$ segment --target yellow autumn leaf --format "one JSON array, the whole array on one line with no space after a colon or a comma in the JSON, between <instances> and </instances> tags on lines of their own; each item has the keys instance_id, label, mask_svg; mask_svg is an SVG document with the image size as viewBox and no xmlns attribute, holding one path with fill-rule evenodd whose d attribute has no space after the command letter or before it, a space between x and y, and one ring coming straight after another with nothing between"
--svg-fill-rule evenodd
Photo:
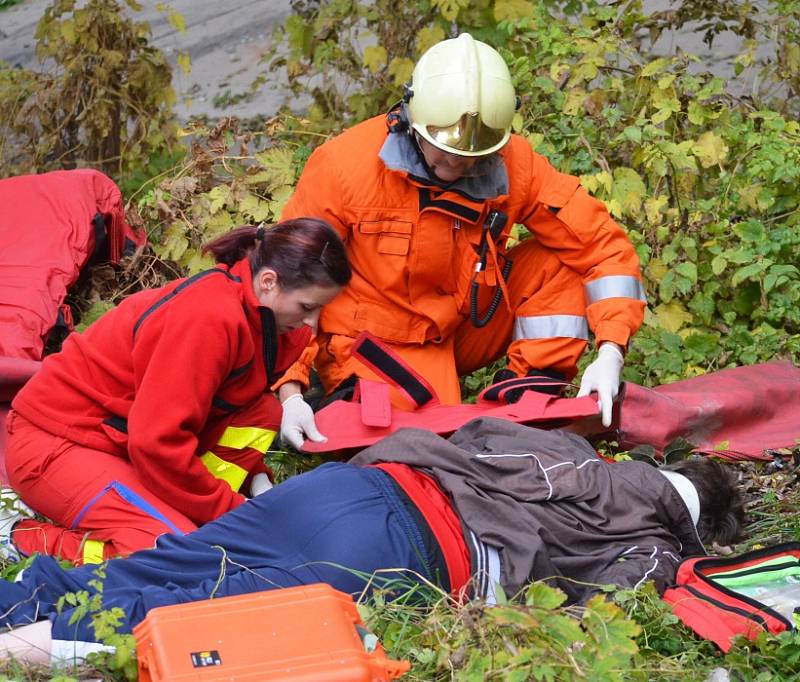
<instances>
[{"instance_id":1,"label":"yellow autumn leaf","mask_svg":"<svg viewBox=\"0 0 800 682\"><path fill-rule=\"evenodd\" d=\"M670 332L675 333L679 331L684 325L692 321L692 315L682 307L679 303L672 301L673 302L657 305L654 311L660 327Z\"/></svg>"},{"instance_id":2,"label":"yellow autumn leaf","mask_svg":"<svg viewBox=\"0 0 800 682\"><path fill-rule=\"evenodd\" d=\"M385 48L379 44L374 46L368 46L365 48L362 60L367 69L372 73L376 73L386 65L388 56Z\"/></svg>"},{"instance_id":3,"label":"yellow autumn leaf","mask_svg":"<svg viewBox=\"0 0 800 682\"><path fill-rule=\"evenodd\" d=\"M644 67L641 72L641 76L646 77L651 76L657 73L665 68L669 63L670 65L670 60L663 58L657 58Z\"/></svg>"},{"instance_id":4,"label":"yellow autumn leaf","mask_svg":"<svg viewBox=\"0 0 800 682\"><path fill-rule=\"evenodd\" d=\"M268 149L255 155L256 160L261 164L264 170L258 174L262 182L266 182L270 190L289 184L294 184L295 178L295 166L293 158L293 152L290 148L283 146L276 146Z\"/></svg>"},{"instance_id":5,"label":"yellow autumn leaf","mask_svg":"<svg viewBox=\"0 0 800 682\"><path fill-rule=\"evenodd\" d=\"M676 74L668 74L663 76L659 79L657 83L657 87L661 90L665 90L666 88L670 87L676 78Z\"/></svg>"},{"instance_id":6,"label":"yellow autumn leaf","mask_svg":"<svg viewBox=\"0 0 800 682\"><path fill-rule=\"evenodd\" d=\"M684 371L685 377L695 377L704 375L706 372L705 368L699 366L693 365L688 365Z\"/></svg>"},{"instance_id":7,"label":"yellow autumn leaf","mask_svg":"<svg viewBox=\"0 0 800 682\"><path fill-rule=\"evenodd\" d=\"M788 70L792 74L797 74L800 70L800 46L796 44L788 44L785 48L785 59Z\"/></svg>"},{"instance_id":8,"label":"yellow autumn leaf","mask_svg":"<svg viewBox=\"0 0 800 682\"><path fill-rule=\"evenodd\" d=\"M229 231L236 226L230 214L226 211L220 211L212 216L202 227L205 239L209 239L217 236Z\"/></svg>"},{"instance_id":9,"label":"yellow autumn leaf","mask_svg":"<svg viewBox=\"0 0 800 682\"><path fill-rule=\"evenodd\" d=\"M532 16L533 12L533 4L527 0L498 0L495 4L494 13L495 18L498 22L506 20L511 21L516 21L523 18Z\"/></svg>"},{"instance_id":10,"label":"yellow autumn leaf","mask_svg":"<svg viewBox=\"0 0 800 682\"><path fill-rule=\"evenodd\" d=\"M595 175L581 175L580 178L581 184L590 194L595 194L599 186L598 180Z\"/></svg>"},{"instance_id":11,"label":"yellow autumn leaf","mask_svg":"<svg viewBox=\"0 0 800 682\"><path fill-rule=\"evenodd\" d=\"M171 223L163 234L159 244L154 245L154 250L158 256L166 260L172 260L178 262L188 248L189 243L185 235L186 231L186 225L179 221Z\"/></svg>"},{"instance_id":12,"label":"yellow autumn leaf","mask_svg":"<svg viewBox=\"0 0 800 682\"><path fill-rule=\"evenodd\" d=\"M468 6L470 0L433 0L433 5L438 8L441 15L448 21L454 21L456 18L460 9Z\"/></svg>"},{"instance_id":13,"label":"yellow autumn leaf","mask_svg":"<svg viewBox=\"0 0 800 682\"><path fill-rule=\"evenodd\" d=\"M622 218L624 214L620 203L618 199L612 199L604 202L607 208L612 215L617 218Z\"/></svg>"},{"instance_id":14,"label":"yellow autumn leaf","mask_svg":"<svg viewBox=\"0 0 800 682\"><path fill-rule=\"evenodd\" d=\"M531 133L526 136L526 139L533 150L539 149L538 148L544 140L544 135L541 133Z\"/></svg>"},{"instance_id":15,"label":"yellow autumn leaf","mask_svg":"<svg viewBox=\"0 0 800 682\"><path fill-rule=\"evenodd\" d=\"M188 75L191 70L191 60L190 56L188 52L179 52L177 59L177 64L179 68L180 68L184 75Z\"/></svg>"},{"instance_id":16,"label":"yellow autumn leaf","mask_svg":"<svg viewBox=\"0 0 800 682\"><path fill-rule=\"evenodd\" d=\"M173 11L168 15L168 19L169 23L175 27L177 31L181 33L185 32L185 18L181 13Z\"/></svg>"},{"instance_id":17,"label":"yellow autumn leaf","mask_svg":"<svg viewBox=\"0 0 800 682\"><path fill-rule=\"evenodd\" d=\"M663 195L660 196L648 198L645 202L645 211L648 222L654 225L658 224L663 220L663 215L660 210L665 207L668 201L668 197Z\"/></svg>"},{"instance_id":18,"label":"yellow autumn leaf","mask_svg":"<svg viewBox=\"0 0 800 682\"><path fill-rule=\"evenodd\" d=\"M631 168L625 167L619 167L614 169L613 174L613 183L611 189L611 193L612 199L616 199L621 207L622 211L626 214L634 217L639 215L645 195L647 190L644 182L638 172Z\"/></svg>"},{"instance_id":19,"label":"yellow autumn leaf","mask_svg":"<svg viewBox=\"0 0 800 682\"><path fill-rule=\"evenodd\" d=\"M560 83L565 73L569 72L570 66L567 64L559 62L556 62L550 65L550 77L553 82Z\"/></svg>"},{"instance_id":20,"label":"yellow autumn leaf","mask_svg":"<svg viewBox=\"0 0 800 682\"><path fill-rule=\"evenodd\" d=\"M229 204L232 200L231 190L229 186L221 184L213 188L207 193L210 200L210 213L214 214Z\"/></svg>"},{"instance_id":21,"label":"yellow autumn leaf","mask_svg":"<svg viewBox=\"0 0 800 682\"><path fill-rule=\"evenodd\" d=\"M388 73L393 79L394 85L401 85L410 81L414 66L414 62L410 59L403 57L395 57L389 62Z\"/></svg>"},{"instance_id":22,"label":"yellow autumn leaf","mask_svg":"<svg viewBox=\"0 0 800 682\"><path fill-rule=\"evenodd\" d=\"M611 192L612 187L613 183L613 178L611 174L607 171L601 171L595 175L598 182L607 192Z\"/></svg>"},{"instance_id":23,"label":"yellow autumn leaf","mask_svg":"<svg viewBox=\"0 0 800 682\"><path fill-rule=\"evenodd\" d=\"M761 186L758 184L753 184L751 185L742 186L739 190L739 199L737 203L737 208L741 210L752 209L758 209L758 196L761 190Z\"/></svg>"},{"instance_id":24,"label":"yellow autumn leaf","mask_svg":"<svg viewBox=\"0 0 800 682\"><path fill-rule=\"evenodd\" d=\"M692 147L692 152L704 168L708 168L715 165L719 165L727 156L729 148L723 139L717 135L712 131L707 131L701 135L697 141Z\"/></svg>"},{"instance_id":25,"label":"yellow autumn leaf","mask_svg":"<svg viewBox=\"0 0 800 682\"><path fill-rule=\"evenodd\" d=\"M420 30L417 36L416 47L416 51L418 55L422 54L435 44L441 41L445 38L445 32L440 26L433 26L431 27L425 27Z\"/></svg>"},{"instance_id":26,"label":"yellow autumn leaf","mask_svg":"<svg viewBox=\"0 0 800 682\"><path fill-rule=\"evenodd\" d=\"M190 276L199 272L213 268L215 264L214 258L208 254L204 254L196 249L186 253L180 262L187 270Z\"/></svg>"},{"instance_id":27,"label":"yellow autumn leaf","mask_svg":"<svg viewBox=\"0 0 800 682\"><path fill-rule=\"evenodd\" d=\"M285 206L293 192L293 187L289 185L278 188L273 191L271 200L269 206L272 213L275 217L280 216Z\"/></svg>"},{"instance_id":28,"label":"yellow autumn leaf","mask_svg":"<svg viewBox=\"0 0 800 682\"><path fill-rule=\"evenodd\" d=\"M658 282L667 274L668 270L667 266L658 258L655 257L650 259L647 265L647 271L648 277L651 281Z\"/></svg>"},{"instance_id":29,"label":"yellow autumn leaf","mask_svg":"<svg viewBox=\"0 0 800 682\"><path fill-rule=\"evenodd\" d=\"M76 40L76 33L74 24L72 20L64 20L60 26L60 31L63 38L66 43L70 45L74 44Z\"/></svg>"},{"instance_id":30,"label":"yellow autumn leaf","mask_svg":"<svg viewBox=\"0 0 800 682\"><path fill-rule=\"evenodd\" d=\"M575 88L570 90L562 109L563 113L570 115L576 115L580 110L586 97L586 91L581 88Z\"/></svg>"},{"instance_id":31,"label":"yellow autumn leaf","mask_svg":"<svg viewBox=\"0 0 800 682\"><path fill-rule=\"evenodd\" d=\"M241 214L252 222L258 223L267 219L270 214L270 207L268 202L261 199L257 196L248 192L238 204L238 208Z\"/></svg>"}]
</instances>

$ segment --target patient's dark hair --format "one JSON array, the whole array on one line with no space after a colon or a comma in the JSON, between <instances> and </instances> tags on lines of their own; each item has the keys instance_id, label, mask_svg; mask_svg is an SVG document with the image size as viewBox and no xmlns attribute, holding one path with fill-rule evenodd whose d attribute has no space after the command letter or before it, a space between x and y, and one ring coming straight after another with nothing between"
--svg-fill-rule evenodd
<instances>
[{"instance_id":1,"label":"patient's dark hair","mask_svg":"<svg viewBox=\"0 0 800 682\"><path fill-rule=\"evenodd\" d=\"M706 544L717 543L721 545L727 545L737 541L741 535L745 517L743 500L733 471L712 458L700 456L690 458L663 468L683 475L691 481L698 493L700 508L700 513L697 529L701 540Z\"/></svg>"}]
</instances>

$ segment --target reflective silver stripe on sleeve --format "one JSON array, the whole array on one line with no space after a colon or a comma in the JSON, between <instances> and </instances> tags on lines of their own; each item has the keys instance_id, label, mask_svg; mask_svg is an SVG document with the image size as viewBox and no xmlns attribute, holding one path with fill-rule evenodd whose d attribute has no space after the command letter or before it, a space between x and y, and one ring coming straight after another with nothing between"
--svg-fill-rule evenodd
<instances>
[{"instance_id":1,"label":"reflective silver stripe on sleeve","mask_svg":"<svg viewBox=\"0 0 800 682\"><path fill-rule=\"evenodd\" d=\"M541 339L562 337L567 338L589 339L588 323L585 317L570 315L548 315L542 316L517 317L514 325L513 340L532 339Z\"/></svg>"},{"instance_id":2,"label":"reflective silver stripe on sleeve","mask_svg":"<svg viewBox=\"0 0 800 682\"><path fill-rule=\"evenodd\" d=\"M646 302L646 295L641 281L634 276L614 275L599 278L585 284L587 306L608 298L630 298Z\"/></svg>"}]
</instances>

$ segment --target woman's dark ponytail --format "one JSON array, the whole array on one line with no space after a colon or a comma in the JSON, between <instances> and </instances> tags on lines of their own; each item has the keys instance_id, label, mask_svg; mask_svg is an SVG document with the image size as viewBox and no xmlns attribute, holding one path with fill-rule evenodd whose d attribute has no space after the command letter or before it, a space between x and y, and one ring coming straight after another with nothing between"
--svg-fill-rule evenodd
<instances>
[{"instance_id":1,"label":"woman's dark ponytail","mask_svg":"<svg viewBox=\"0 0 800 682\"><path fill-rule=\"evenodd\" d=\"M205 245L202 251L211 253L218 262L231 265L249 254L251 268L254 274L265 267L275 270L279 284L285 291L316 285L323 286L346 285L352 276L343 241L326 221L314 218L297 218L280 222L270 227L261 227L246 226L237 228Z\"/></svg>"}]
</instances>

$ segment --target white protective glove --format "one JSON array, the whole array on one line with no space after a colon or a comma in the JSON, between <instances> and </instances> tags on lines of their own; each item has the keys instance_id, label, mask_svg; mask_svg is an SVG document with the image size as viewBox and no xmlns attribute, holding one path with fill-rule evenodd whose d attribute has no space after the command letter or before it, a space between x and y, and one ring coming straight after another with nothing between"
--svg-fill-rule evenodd
<instances>
[{"instance_id":1,"label":"white protective glove","mask_svg":"<svg viewBox=\"0 0 800 682\"><path fill-rule=\"evenodd\" d=\"M301 393L294 393L285 399L282 404L283 410L280 431L282 439L292 445L295 449L300 450L305 437L315 442L323 442L328 439L317 430L313 410L304 400Z\"/></svg>"},{"instance_id":2,"label":"white protective glove","mask_svg":"<svg viewBox=\"0 0 800 682\"><path fill-rule=\"evenodd\" d=\"M253 476L250 487L250 497L253 498L271 489L273 485L266 473L261 472Z\"/></svg>"},{"instance_id":3,"label":"white protective glove","mask_svg":"<svg viewBox=\"0 0 800 682\"><path fill-rule=\"evenodd\" d=\"M623 354L619 347L614 342L603 342L598 350L597 357L584 371L577 397L587 396L592 392L596 391L598 395L598 407L601 413L603 426L608 428L611 424L613 402L619 393L620 375L624 362Z\"/></svg>"}]
</instances>

